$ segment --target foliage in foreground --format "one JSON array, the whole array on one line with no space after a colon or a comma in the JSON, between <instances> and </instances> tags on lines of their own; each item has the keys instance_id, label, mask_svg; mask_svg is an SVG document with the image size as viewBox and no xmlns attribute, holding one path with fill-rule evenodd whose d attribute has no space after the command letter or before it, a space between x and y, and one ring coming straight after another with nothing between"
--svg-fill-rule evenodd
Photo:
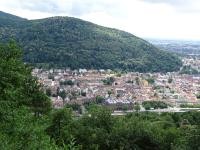
<instances>
[{"instance_id":1,"label":"foliage in foreground","mask_svg":"<svg viewBox=\"0 0 200 150\"><path fill-rule=\"evenodd\" d=\"M123 116L112 116L111 111L101 106L95 105L89 106L88 113L87 113L80 117L75 117L71 108L65 108L57 110L52 109L49 98L40 90L40 87L35 79L31 75L31 70L21 62L21 53L19 49L14 43L12 43L5 45L0 45L0 118L1 122L0 127L0 150L54 150L56 149L75 150L81 149L90 150L98 149L103 150L119 149L128 150L132 149L135 150L200 150L200 112L176 113L164 113L160 115L152 113L134 113Z\"/></svg>"}]
</instances>

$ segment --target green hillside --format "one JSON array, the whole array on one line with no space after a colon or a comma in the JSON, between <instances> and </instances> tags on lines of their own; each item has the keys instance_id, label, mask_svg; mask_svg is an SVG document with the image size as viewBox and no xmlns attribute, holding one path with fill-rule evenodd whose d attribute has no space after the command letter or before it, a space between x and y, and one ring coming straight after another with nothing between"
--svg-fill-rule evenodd
<instances>
[{"instance_id":1,"label":"green hillside","mask_svg":"<svg viewBox=\"0 0 200 150\"><path fill-rule=\"evenodd\" d=\"M79 68L96 69L120 69L124 70L145 72L149 71L154 72L158 71L163 72L174 71L178 70L181 65L181 61L175 56L170 53L160 50L149 43L127 32L95 25L95 24L78 19L69 17L57 17L35 20L28 20L7 14L7 13L0 12L0 42L4 42L10 40L11 38L17 41L21 45L24 50L24 61L38 66L53 67L69 67L73 69Z\"/></svg>"}]
</instances>

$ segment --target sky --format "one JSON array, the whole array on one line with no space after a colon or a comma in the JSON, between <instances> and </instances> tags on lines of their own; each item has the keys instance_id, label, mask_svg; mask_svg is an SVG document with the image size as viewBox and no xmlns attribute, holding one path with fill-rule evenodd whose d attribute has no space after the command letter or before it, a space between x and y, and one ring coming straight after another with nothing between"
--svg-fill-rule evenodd
<instances>
[{"instance_id":1,"label":"sky","mask_svg":"<svg viewBox=\"0 0 200 150\"><path fill-rule=\"evenodd\" d=\"M21 17L29 19L36 19L49 17L54 16L68 16L80 18L103 26L115 28L123 30L131 33L135 35L143 38L166 39L194 40L200 40L200 0L0 0L0 10L9 13L14 14Z\"/></svg>"}]
</instances>

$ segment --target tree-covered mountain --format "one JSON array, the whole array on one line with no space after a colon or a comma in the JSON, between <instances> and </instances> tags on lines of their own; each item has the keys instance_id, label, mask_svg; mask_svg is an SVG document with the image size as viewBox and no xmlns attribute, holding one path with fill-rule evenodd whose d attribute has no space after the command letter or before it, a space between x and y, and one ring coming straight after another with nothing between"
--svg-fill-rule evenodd
<instances>
[{"instance_id":1,"label":"tree-covered mountain","mask_svg":"<svg viewBox=\"0 0 200 150\"><path fill-rule=\"evenodd\" d=\"M4 42L10 40L11 38L17 41L21 45L24 50L24 61L40 66L63 67L69 67L73 69L79 68L98 69L120 69L124 70L145 72L149 71L153 72L158 71L163 72L174 71L178 70L181 65L181 61L175 56L170 53L160 50L144 40L137 37L129 33L115 29L103 27L89 22L74 18L68 17L53 17L44 19L32 20L28 20L2 12L0 12L0 42Z\"/></svg>"}]
</instances>

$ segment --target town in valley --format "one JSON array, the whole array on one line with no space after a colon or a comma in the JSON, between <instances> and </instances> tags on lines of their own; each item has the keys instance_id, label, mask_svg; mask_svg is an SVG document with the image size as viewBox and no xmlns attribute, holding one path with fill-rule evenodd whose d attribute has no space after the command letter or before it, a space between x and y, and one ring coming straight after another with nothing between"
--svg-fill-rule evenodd
<instances>
[{"instance_id":1,"label":"town in valley","mask_svg":"<svg viewBox=\"0 0 200 150\"><path fill-rule=\"evenodd\" d=\"M65 69L52 69L48 70L44 69L39 69L37 68L33 69L32 74L37 77L47 95L51 98L53 106L56 108L61 108L65 105L71 105L75 104L77 105L84 106L93 103L101 104L118 111L127 110L133 110L136 105L140 105L142 109L153 110L152 106L142 107L144 103L153 102L162 102L167 105L168 108L179 108L182 106L187 105L191 106L200 104L200 59L197 57L185 57L182 59L183 65L179 72L157 73L124 72L118 71L106 70L102 69L96 70L79 69L75 70Z\"/></svg>"}]
</instances>

